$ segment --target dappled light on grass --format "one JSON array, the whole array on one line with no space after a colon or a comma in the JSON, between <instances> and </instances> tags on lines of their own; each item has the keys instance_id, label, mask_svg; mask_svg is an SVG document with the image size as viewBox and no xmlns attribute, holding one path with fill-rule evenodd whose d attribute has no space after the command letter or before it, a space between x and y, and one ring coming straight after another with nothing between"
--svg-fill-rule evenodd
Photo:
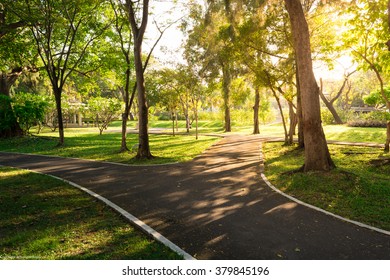
<instances>
[{"instance_id":1,"label":"dappled light on grass","mask_svg":"<svg viewBox=\"0 0 390 280\"><path fill-rule=\"evenodd\" d=\"M386 137L386 129L382 128L358 127L349 127L345 125L325 125L324 130L327 140L331 140L352 142L381 143L385 143Z\"/></svg>"},{"instance_id":2,"label":"dappled light on grass","mask_svg":"<svg viewBox=\"0 0 390 280\"><path fill-rule=\"evenodd\" d=\"M25 137L8 140L0 140L0 150L4 151L28 153L35 153L45 155L52 155L66 157L79 158L133 164L156 164L188 161L200 154L218 140L218 138L205 136L200 136L198 141L193 136L181 135L174 137L170 135L150 135L150 143L152 154L156 157L152 160L140 161L135 160L135 151L124 153L119 153L121 137L120 133L106 133L102 135L87 133L81 133L78 129L76 133L67 133L64 147L56 147L57 139L38 136ZM138 135L132 134L128 134L128 148L138 143Z\"/></svg>"},{"instance_id":3,"label":"dappled light on grass","mask_svg":"<svg viewBox=\"0 0 390 280\"><path fill-rule=\"evenodd\" d=\"M301 200L342 216L370 224L385 229L390 230L390 177L390 165L377 167L370 164L370 160L383 157L382 148L356 147L329 145L331 155L336 164L337 168L331 172L287 173L303 163L303 151L296 150L292 147L281 147L281 143L268 143L264 145L265 163L265 174L274 185L283 191Z\"/></svg>"},{"instance_id":4,"label":"dappled light on grass","mask_svg":"<svg viewBox=\"0 0 390 280\"><path fill-rule=\"evenodd\" d=\"M54 179L46 176L8 168L0 168L0 210L2 214L0 218L0 255L2 259L164 259L179 258L176 254L157 242L146 237L138 231L134 230L123 218L104 205L78 190Z\"/></svg>"}]
</instances>

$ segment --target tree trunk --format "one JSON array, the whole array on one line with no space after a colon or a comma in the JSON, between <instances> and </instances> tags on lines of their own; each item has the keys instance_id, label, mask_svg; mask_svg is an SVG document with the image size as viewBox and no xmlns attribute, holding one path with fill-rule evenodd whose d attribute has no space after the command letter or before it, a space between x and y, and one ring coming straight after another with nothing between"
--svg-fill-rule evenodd
<instances>
[{"instance_id":1,"label":"tree trunk","mask_svg":"<svg viewBox=\"0 0 390 280\"><path fill-rule=\"evenodd\" d=\"M309 29L304 14L300 0L285 0L286 7L290 17L292 31L295 51L298 68L301 95L303 122L304 126L303 128L305 143L305 162L303 167L303 171L328 171L335 167L330 155L321 122L319 95L319 88L315 79L312 66Z\"/></svg>"},{"instance_id":2,"label":"tree trunk","mask_svg":"<svg viewBox=\"0 0 390 280\"><path fill-rule=\"evenodd\" d=\"M227 66L223 66L223 85L224 109L224 118L225 122L224 124L225 132L231 132L231 123L230 104L230 97L231 77L230 71L231 70L227 69Z\"/></svg>"},{"instance_id":3,"label":"tree trunk","mask_svg":"<svg viewBox=\"0 0 390 280\"><path fill-rule=\"evenodd\" d=\"M128 18L131 24L134 41L133 49L134 55L134 61L136 76L138 99L138 107L139 139L139 147L136 159L151 159L153 157L150 151L148 131L148 109L147 105L144 75L144 70L142 59L142 44L148 20L149 6L149 0L143 0L141 24L138 27L136 11L134 5L137 5L132 1L126 0L126 5L128 9Z\"/></svg>"},{"instance_id":4,"label":"tree trunk","mask_svg":"<svg viewBox=\"0 0 390 280\"><path fill-rule=\"evenodd\" d=\"M387 126L387 136L385 146L385 151L387 154L390 150L390 121L388 121ZM388 10L388 26L390 32L390 0L388 2L387 8ZM388 42L389 52L390 50L390 41L388 41ZM389 103L387 103L389 112L390 112L390 108Z\"/></svg>"},{"instance_id":5,"label":"tree trunk","mask_svg":"<svg viewBox=\"0 0 390 280\"><path fill-rule=\"evenodd\" d=\"M186 131L189 135L190 131L190 120L188 110L187 111L185 114L186 126Z\"/></svg>"},{"instance_id":6,"label":"tree trunk","mask_svg":"<svg viewBox=\"0 0 390 280\"><path fill-rule=\"evenodd\" d=\"M178 114L175 110L175 127L177 133L178 131Z\"/></svg>"},{"instance_id":7,"label":"tree trunk","mask_svg":"<svg viewBox=\"0 0 390 280\"><path fill-rule=\"evenodd\" d=\"M284 128L285 140L285 145L289 144L288 143L288 135L286 123L284 116L283 110L280 102L280 98L278 97L276 92L272 86L270 86L272 92L277 102L278 107L279 109L282 120L283 128Z\"/></svg>"},{"instance_id":8,"label":"tree trunk","mask_svg":"<svg viewBox=\"0 0 390 280\"><path fill-rule=\"evenodd\" d=\"M23 131L20 126L15 116L10 102L7 98L10 98L10 89L12 85L16 82L16 77L7 75L6 73L0 72L0 95L6 96L6 99L2 100L0 104L0 124L3 123L5 124L0 127L0 138L7 138L21 136L23 135Z\"/></svg>"},{"instance_id":9,"label":"tree trunk","mask_svg":"<svg viewBox=\"0 0 390 280\"><path fill-rule=\"evenodd\" d=\"M126 103L125 106L125 110L123 114L122 115L122 122L121 141L121 147L120 152L124 152L129 151L128 147L127 146L127 122L129 118L129 113L130 109Z\"/></svg>"},{"instance_id":10,"label":"tree trunk","mask_svg":"<svg viewBox=\"0 0 390 280\"><path fill-rule=\"evenodd\" d=\"M126 70L126 80L124 96L125 109L122 115L122 126L121 147L120 152L124 152L129 151L128 147L127 146L127 122L129 118L130 111L131 105L129 98L130 99L129 89L130 77L130 70L128 67ZM134 95L133 93L132 98Z\"/></svg>"},{"instance_id":11,"label":"tree trunk","mask_svg":"<svg viewBox=\"0 0 390 280\"><path fill-rule=\"evenodd\" d=\"M323 93L323 86L322 79L320 79L320 84L321 84L319 92L321 98L324 103L328 109L331 113L333 117L336 124L343 124L343 122L337 112L333 105L333 103L329 102Z\"/></svg>"},{"instance_id":12,"label":"tree trunk","mask_svg":"<svg viewBox=\"0 0 390 280\"><path fill-rule=\"evenodd\" d=\"M63 146L64 144L64 126L63 122L62 105L61 101L62 89L57 87L56 88L54 84L53 86L53 89L55 98L57 113L58 123L59 135L59 139L58 146Z\"/></svg>"},{"instance_id":13,"label":"tree trunk","mask_svg":"<svg viewBox=\"0 0 390 280\"><path fill-rule=\"evenodd\" d=\"M195 111L194 109L195 119L196 128L195 130L196 136L196 140L198 140L198 101L196 101L195 104Z\"/></svg>"},{"instance_id":14,"label":"tree trunk","mask_svg":"<svg viewBox=\"0 0 390 280\"><path fill-rule=\"evenodd\" d=\"M336 124L343 124L343 122L337 112L332 103L329 102L326 98L321 91L319 91L320 95L321 98L324 103L328 109L331 113L333 117Z\"/></svg>"},{"instance_id":15,"label":"tree trunk","mask_svg":"<svg viewBox=\"0 0 390 280\"><path fill-rule=\"evenodd\" d=\"M387 154L390 150L390 121L388 121L387 126L387 136L385 146L385 150L384 150Z\"/></svg>"},{"instance_id":16,"label":"tree trunk","mask_svg":"<svg viewBox=\"0 0 390 280\"><path fill-rule=\"evenodd\" d=\"M254 113L254 125L253 134L260 134L259 123L259 115L260 97L260 93L258 87L256 87L255 92L255 103L253 107Z\"/></svg>"},{"instance_id":17,"label":"tree trunk","mask_svg":"<svg viewBox=\"0 0 390 280\"><path fill-rule=\"evenodd\" d=\"M294 107L292 102L290 101L288 101L289 109L289 117L290 121L288 137L287 145L292 145L294 140L293 137L295 134L295 130L297 123L297 116L295 112L294 111Z\"/></svg>"},{"instance_id":18,"label":"tree trunk","mask_svg":"<svg viewBox=\"0 0 390 280\"><path fill-rule=\"evenodd\" d=\"M135 42L134 47L134 53L136 76L137 82L138 104L138 112L139 116L138 120L139 126L139 147L137 155L137 159L150 159L153 157L150 151L148 131L148 110L146 98L146 93L144 79L143 68L141 54L141 46L142 42Z\"/></svg>"},{"instance_id":19,"label":"tree trunk","mask_svg":"<svg viewBox=\"0 0 390 280\"><path fill-rule=\"evenodd\" d=\"M172 135L175 136L175 114L172 110L171 114L172 126Z\"/></svg>"},{"instance_id":20,"label":"tree trunk","mask_svg":"<svg viewBox=\"0 0 390 280\"><path fill-rule=\"evenodd\" d=\"M297 113L298 131L298 147L299 149L303 149L304 147L304 143L303 124L302 105L300 89L300 86L298 72L298 68L296 65L296 74L297 94L297 110L296 115Z\"/></svg>"}]
</instances>

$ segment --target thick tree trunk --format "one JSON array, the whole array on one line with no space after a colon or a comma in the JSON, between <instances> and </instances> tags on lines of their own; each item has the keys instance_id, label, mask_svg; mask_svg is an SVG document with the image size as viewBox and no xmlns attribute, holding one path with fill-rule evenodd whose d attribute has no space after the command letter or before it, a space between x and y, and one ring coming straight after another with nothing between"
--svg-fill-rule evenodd
<instances>
[{"instance_id":1,"label":"thick tree trunk","mask_svg":"<svg viewBox=\"0 0 390 280\"><path fill-rule=\"evenodd\" d=\"M144 78L142 61L141 54L141 46L142 42L135 42L134 47L134 53L136 76L137 82L138 104L138 112L139 116L138 120L139 126L139 147L138 152L136 157L139 159L149 159L153 158L150 151L148 129L148 110L146 98L146 94Z\"/></svg>"},{"instance_id":2,"label":"thick tree trunk","mask_svg":"<svg viewBox=\"0 0 390 280\"><path fill-rule=\"evenodd\" d=\"M309 29L303 11L300 0L285 0L286 7L290 17L295 51L297 63L301 94L303 122L304 126L305 152L305 162L303 168L304 172L311 171L328 171L335 167L330 155L321 122L319 95L319 88L314 76L312 65Z\"/></svg>"},{"instance_id":3,"label":"thick tree trunk","mask_svg":"<svg viewBox=\"0 0 390 280\"><path fill-rule=\"evenodd\" d=\"M230 101L230 96L231 78L231 74L229 69L227 69L227 66L223 66L223 85L224 109L224 126L225 132L231 132L231 126Z\"/></svg>"},{"instance_id":4,"label":"thick tree trunk","mask_svg":"<svg viewBox=\"0 0 390 280\"><path fill-rule=\"evenodd\" d=\"M8 99L10 96L10 90L11 86L15 83L18 76L11 73L11 75L5 74L7 73L0 72L0 94L7 97L0 104L0 123L4 123L0 129L0 138L7 138L21 136L23 135L23 131L20 126L14 114L11 104Z\"/></svg>"},{"instance_id":5,"label":"thick tree trunk","mask_svg":"<svg viewBox=\"0 0 390 280\"><path fill-rule=\"evenodd\" d=\"M254 113L254 125L253 134L260 134L259 123L259 116L260 98L260 93L258 88L256 86L255 93L255 103L253 107Z\"/></svg>"},{"instance_id":6,"label":"thick tree trunk","mask_svg":"<svg viewBox=\"0 0 390 280\"><path fill-rule=\"evenodd\" d=\"M390 152L390 121L388 121L387 126L387 135L386 140L385 147L384 151L387 153ZM389 30L387 31L390 31L390 0L389 0L387 6L388 26ZM390 113L390 104L389 100L384 99L387 101L386 104L389 111ZM390 39L387 43L390 52ZM382 92L383 94L383 91Z\"/></svg>"},{"instance_id":7,"label":"thick tree trunk","mask_svg":"<svg viewBox=\"0 0 390 280\"><path fill-rule=\"evenodd\" d=\"M128 18L131 24L134 41L133 49L134 55L134 63L135 67L137 88L138 100L138 107L139 139L139 146L136 158L139 159L149 159L153 158L150 151L148 131L148 109L147 105L144 75L144 68L142 60L142 43L148 21L149 7L149 0L142 0L142 17L140 26L138 26L135 5L134 1L126 0L126 4L129 13Z\"/></svg>"}]
</instances>

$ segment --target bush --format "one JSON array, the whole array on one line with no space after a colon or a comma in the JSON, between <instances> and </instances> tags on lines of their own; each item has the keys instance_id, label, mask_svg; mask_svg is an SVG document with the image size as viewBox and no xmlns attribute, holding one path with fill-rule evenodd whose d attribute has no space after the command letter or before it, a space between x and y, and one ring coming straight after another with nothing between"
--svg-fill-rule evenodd
<instances>
[{"instance_id":1,"label":"bush","mask_svg":"<svg viewBox=\"0 0 390 280\"><path fill-rule=\"evenodd\" d=\"M372 111L374 112L364 113L366 114L361 114L359 119L358 119L348 122L348 126L355 127L381 127L386 128L387 124L387 121L390 121L390 115L388 112L378 111Z\"/></svg>"},{"instance_id":2,"label":"bush","mask_svg":"<svg viewBox=\"0 0 390 280\"><path fill-rule=\"evenodd\" d=\"M158 119L158 120L163 121L168 121L172 120L172 114L169 112L161 112L157 115Z\"/></svg>"},{"instance_id":3,"label":"bush","mask_svg":"<svg viewBox=\"0 0 390 280\"><path fill-rule=\"evenodd\" d=\"M198 119L204 121L219 121L217 122L223 121L223 116L222 112L218 111L199 111L198 114Z\"/></svg>"},{"instance_id":4,"label":"bush","mask_svg":"<svg viewBox=\"0 0 390 280\"><path fill-rule=\"evenodd\" d=\"M355 119L354 113L352 111L348 110L343 110L340 108L336 108L336 110L343 123L349 122ZM321 118L323 123L328 125L331 124L335 124L334 118L332 114L329 110L328 108L324 107L322 108L321 109Z\"/></svg>"},{"instance_id":5,"label":"bush","mask_svg":"<svg viewBox=\"0 0 390 280\"><path fill-rule=\"evenodd\" d=\"M237 109L231 108L231 120L234 125L253 125L253 109ZM224 112L221 110L215 112L205 111L200 111L198 114L199 120L223 122L224 120ZM259 119L263 124L271 122L275 120L275 112L272 110L260 110L259 115Z\"/></svg>"},{"instance_id":6,"label":"bush","mask_svg":"<svg viewBox=\"0 0 390 280\"><path fill-rule=\"evenodd\" d=\"M88 108L86 108L86 115L90 117L90 118L94 120L95 124L98 128L101 136L103 130L107 129L109 124L116 118L120 115L122 105L119 99L113 98L94 97L88 100Z\"/></svg>"},{"instance_id":7,"label":"bush","mask_svg":"<svg viewBox=\"0 0 390 280\"><path fill-rule=\"evenodd\" d=\"M322 123L327 125L332 124L334 124L334 118L331 112L326 108L321 108L321 117Z\"/></svg>"},{"instance_id":8,"label":"bush","mask_svg":"<svg viewBox=\"0 0 390 280\"><path fill-rule=\"evenodd\" d=\"M43 122L45 117L46 112L49 106L49 104L43 96L34 94L20 92L12 100L12 105L14 113L18 121L20 126L25 134L28 134L31 127L39 124Z\"/></svg>"}]
</instances>

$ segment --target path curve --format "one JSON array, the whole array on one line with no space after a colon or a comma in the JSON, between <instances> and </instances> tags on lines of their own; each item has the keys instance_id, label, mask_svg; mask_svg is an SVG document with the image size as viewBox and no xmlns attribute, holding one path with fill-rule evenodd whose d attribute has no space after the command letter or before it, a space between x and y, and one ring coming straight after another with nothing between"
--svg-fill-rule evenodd
<instances>
[{"instance_id":1,"label":"path curve","mask_svg":"<svg viewBox=\"0 0 390 280\"><path fill-rule=\"evenodd\" d=\"M385 259L390 259L390 236L353 225L298 204L271 190L261 178L260 159L259 150L262 138L254 135L246 136L227 136L192 162L166 166L123 166L100 162L94 162L83 160L5 153L0 153L0 164L28 169L56 176L76 183L106 198L140 219L186 251L198 259Z\"/></svg>"}]
</instances>

